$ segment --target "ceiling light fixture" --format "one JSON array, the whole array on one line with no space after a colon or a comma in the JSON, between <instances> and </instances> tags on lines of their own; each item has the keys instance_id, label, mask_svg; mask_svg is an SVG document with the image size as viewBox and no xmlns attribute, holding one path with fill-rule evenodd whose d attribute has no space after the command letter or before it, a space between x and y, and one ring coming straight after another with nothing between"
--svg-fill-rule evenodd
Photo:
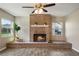
<instances>
[{"instance_id":1,"label":"ceiling light fixture","mask_svg":"<svg viewBox=\"0 0 79 59\"><path fill-rule=\"evenodd\" d=\"M48 3L50 4L44 3L35 3L34 6L24 6L21 8L34 8L34 11L33 9L32 13L39 14L46 12L49 12L45 9L43 8L54 6L57 4L53 3Z\"/></svg>"},{"instance_id":2,"label":"ceiling light fixture","mask_svg":"<svg viewBox=\"0 0 79 59\"><path fill-rule=\"evenodd\" d=\"M45 12L49 12L48 11L44 9L44 5L40 3L39 4L35 4L34 6L35 10L31 13L37 14L41 14Z\"/></svg>"}]
</instances>

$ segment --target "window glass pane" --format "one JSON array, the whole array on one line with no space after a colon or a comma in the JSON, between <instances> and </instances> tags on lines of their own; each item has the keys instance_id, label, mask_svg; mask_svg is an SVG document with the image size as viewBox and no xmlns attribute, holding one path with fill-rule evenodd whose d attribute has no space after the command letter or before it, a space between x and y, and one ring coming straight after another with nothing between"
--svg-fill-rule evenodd
<instances>
[{"instance_id":1,"label":"window glass pane","mask_svg":"<svg viewBox=\"0 0 79 59\"><path fill-rule=\"evenodd\" d=\"M63 26L61 25L64 25L60 22L61 23L53 23L52 30L53 28L52 33L53 31L53 35L62 35L63 33Z\"/></svg>"},{"instance_id":2,"label":"window glass pane","mask_svg":"<svg viewBox=\"0 0 79 59\"><path fill-rule=\"evenodd\" d=\"M10 37L11 36L12 26L12 21L5 19L1 19L1 26L2 24L1 28L2 26L1 31L1 36L4 37Z\"/></svg>"}]
</instances>

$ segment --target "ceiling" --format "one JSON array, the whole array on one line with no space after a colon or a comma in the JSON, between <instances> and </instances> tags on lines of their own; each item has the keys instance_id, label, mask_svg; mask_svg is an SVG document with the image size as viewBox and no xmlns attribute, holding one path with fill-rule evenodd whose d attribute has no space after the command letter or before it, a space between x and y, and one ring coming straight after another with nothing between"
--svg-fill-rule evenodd
<instances>
[{"instance_id":1,"label":"ceiling","mask_svg":"<svg viewBox=\"0 0 79 59\"><path fill-rule=\"evenodd\" d=\"M24 8L23 10L22 6L33 6L35 4L29 3L0 3L0 8L1 8L11 14L15 16L24 16L32 14L30 13L35 9L31 8ZM49 11L46 13L51 14L57 16L64 16L68 15L73 12L79 8L79 3L56 3L56 5L55 6L44 8Z\"/></svg>"}]
</instances>

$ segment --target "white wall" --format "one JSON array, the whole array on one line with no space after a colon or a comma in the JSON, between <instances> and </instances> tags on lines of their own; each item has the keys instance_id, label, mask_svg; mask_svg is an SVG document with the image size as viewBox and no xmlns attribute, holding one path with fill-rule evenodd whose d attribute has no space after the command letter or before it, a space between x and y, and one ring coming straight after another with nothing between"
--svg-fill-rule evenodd
<instances>
[{"instance_id":1,"label":"white wall","mask_svg":"<svg viewBox=\"0 0 79 59\"><path fill-rule=\"evenodd\" d=\"M29 30L30 32L29 26L30 28L29 23L29 16L24 17L26 16L17 16L15 19L17 24L21 27L21 29L18 33L18 35L22 40L23 38L24 42L29 42L30 39L29 34L30 36L29 32L30 34Z\"/></svg>"},{"instance_id":2,"label":"white wall","mask_svg":"<svg viewBox=\"0 0 79 59\"><path fill-rule=\"evenodd\" d=\"M9 20L14 20L15 17L7 12L0 8L0 18L11 19Z\"/></svg>"},{"instance_id":3,"label":"white wall","mask_svg":"<svg viewBox=\"0 0 79 59\"><path fill-rule=\"evenodd\" d=\"M66 26L66 35L67 41L72 43L72 47L77 50L79 51L79 10L76 10L76 11L72 13L68 16L67 15Z\"/></svg>"}]
</instances>

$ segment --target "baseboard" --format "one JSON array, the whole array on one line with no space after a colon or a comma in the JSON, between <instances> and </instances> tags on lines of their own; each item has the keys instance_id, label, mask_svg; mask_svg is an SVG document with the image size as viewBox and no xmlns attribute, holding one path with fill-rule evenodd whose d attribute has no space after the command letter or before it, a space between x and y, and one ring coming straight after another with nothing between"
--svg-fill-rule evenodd
<instances>
[{"instance_id":1,"label":"baseboard","mask_svg":"<svg viewBox=\"0 0 79 59\"><path fill-rule=\"evenodd\" d=\"M7 48L5 47L4 47L0 49L1 52L3 50Z\"/></svg>"},{"instance_id":2,"label":"baseboard","mask_svg":"<svg viewBox=\"0 0 79 59\"><path fill-rule=\"evenodd\" d=\"M74 50L78 52L79 52L79 50L74 48L71 48Z\"/></svg>"}]
</instances>

